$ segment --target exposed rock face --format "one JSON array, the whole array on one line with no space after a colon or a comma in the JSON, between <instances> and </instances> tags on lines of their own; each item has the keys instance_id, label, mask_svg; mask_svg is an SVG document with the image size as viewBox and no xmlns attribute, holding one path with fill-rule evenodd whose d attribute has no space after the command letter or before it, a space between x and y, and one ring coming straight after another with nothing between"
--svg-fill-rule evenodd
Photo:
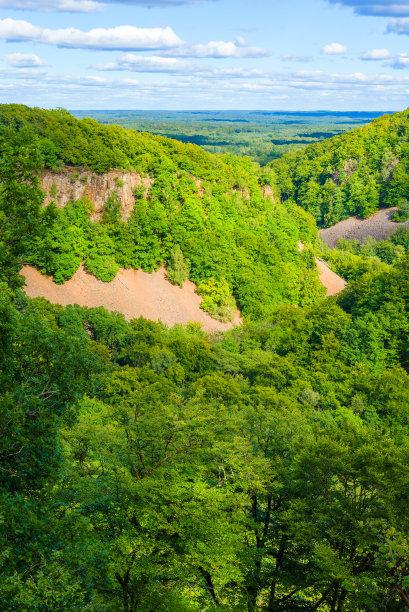
<instances>
[{"instance_id":1,"label":"exposed rock face","mask_svg":"<svg viewBox=\"0 0 409 612\"><path fill-rule=\"evenodd\" d=\"M263 197L266 198L271 198L274 202L274 197L272 189L270 185L266 184L265 184L262 189Z\"/></svg>"},{"instance_id":2,"label":"exposed rock face","mask_svg":"<svg viewBox=\"0 0 409 612\"><path fill-rule=\"evenodd\" d=\"M121 209L123 218L128 220L134 205L134 189L143 185L146 194L154 181L149 177L143 177L134 171L114 170L101 174L80 168L66 167L62 172L44 171L41 176L41 185L45 194L44 207L53 200L59 208L64 207L68 201L77 200L85 196L94 204L94 211L90 218L95 221L100 219L105 204L113 192L117 195L121 202Z\"/></svg>"},{"instance_id":3,"label":"exposed rock face","mask_svg":"<svg viewBox=\"0 0 409 612\"><path fill-rule=\"evenodd\" d=\"M102 174L98 174L80 167L65 167L63 171L59 172L48 170L43 171L41 175L41 187L45 194L44 206L48 205L53 200L60 209L70 201L74 201L86 196L92 203L95 209L91 215L91 220L100 221L104 205L113 192L121 202L121 210L123 219L128 220L134 206L134 190L143 185L146 196L154 181L150 176L143 177L134 171L114 170ZM262 189L263 196L275 200L270 185L265 185ZM204 192L201 180L191 175L197 186L199 196L203 198ZM250 195L246 189L239 190L245 198L250 199ZM232 192L225 195L231 196Z\"/></svg>"}]
</instances>

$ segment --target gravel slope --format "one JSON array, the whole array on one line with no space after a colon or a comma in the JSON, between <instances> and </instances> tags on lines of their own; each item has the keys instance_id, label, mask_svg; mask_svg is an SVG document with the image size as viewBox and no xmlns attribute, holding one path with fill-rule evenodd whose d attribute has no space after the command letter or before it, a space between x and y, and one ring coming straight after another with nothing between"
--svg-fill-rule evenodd
<instances>
[{"instance_id":1,"label":"gravel slope","mask_svg":"<svg viewBox=\"0 0 409 612\"><path fill-rule=\"evenodd\" d=\"M62 285L55 284L51 278L43 275L32 266L24 266L21 272L25 279L24 289L29 298L43 297L53 303L64 305L77 304L81 306L94 307L104 306L107 310L121 312L127 320L139 317L162 322L169 326L191 322L197 322L201 324L204 331L210 332L225 331L242 322L239 311L238 310L232 323L222 323L212 318L200 308L202 298L195 293L196 287L192 282L186 280L182 288L172 285L166 278L166 272L164 267L149 275L141 270L120 269L114 280L108 283L99 280L85 271L82 265L71 279ZM339 293L346 285L345 281L330 269L324 261L316 260L320 279L327 291L327 296Z\"/></svg>"},{"instance_id":2,"label":"gravel slope","mask_svg":"<svg viewBox=\"0 0 409 612\"><path fill-rule=\"evenodd\" d=\"M182 288L173 285L167 280L164 267L149 275L141 270L120 269L114 280L108 283L98 280L80 267L71 279L62 285L55 284L50 277L46 277L33 267L25 266L20 270L26 281L25 292L30 297L43 297L51 302L64 305L73 304L91 307L104 306L107 310L121 312L127 320L141 316L154 321L161 321L169 326L179 323L185 324L191 321L200 323L206 332L223 331L241 323L240 313L237 311L234 321L226 324L219 322L200 309L202 298L195 293L196 285L186 280Z\"/></svg>"},{"instance_id":3,"label":"gravel slope","mask_svg":"<svg viewBox=\"0 0 409 612\"><path fill-rule=\"evenodd\" d=\"M353 239L357 239L361 244L367 235L371 235L374 239L378 241L386 239L400 227L403 226L409 228L409 221L402 223L396 223L390 220L393 213L398 208L394 208L382 209L367 219L360 219L356 217L351 217L338 223L331 227L320 231L320 235L323 240L331 249L335 247L340 238Z\"/></svg>"},{"instance_id":4,"label":"gravel slope","mask_svg":"<svg viewBox=\"0 0 409 612\"><path fill-rule=\"evenodd\" d=\"M326 295L329 296L336 295L342 291L347 284L345 280L332 271L326 263L320 259L316 258L316 263L320 280L323 285L326 289Z\"/></svg>"}]
</instances>

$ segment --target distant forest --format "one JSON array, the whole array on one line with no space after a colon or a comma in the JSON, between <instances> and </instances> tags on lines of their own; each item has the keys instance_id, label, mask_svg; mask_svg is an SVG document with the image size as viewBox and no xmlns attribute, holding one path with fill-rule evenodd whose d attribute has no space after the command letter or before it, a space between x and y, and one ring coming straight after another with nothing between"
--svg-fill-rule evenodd
<instances>
[{"instance_id":1,"label":"distant forest","mask_svg":"<svg viewBox=\"0 0 409 612\"><path fill-rule=\"evenodd\" d=\"M256 111L187 111L77 110L71 112L76 118L91 117L104 124L117 124L128 129L134 129L170 137L185 143L195 144L212 153L232 153L240 155L247 155L262 165L282 156L286 152L299 150L306 145L339 135L346 131L366 124L384 113L381 112L340 112L318 111L312 112Z\"/></svg>"}]
</instances>

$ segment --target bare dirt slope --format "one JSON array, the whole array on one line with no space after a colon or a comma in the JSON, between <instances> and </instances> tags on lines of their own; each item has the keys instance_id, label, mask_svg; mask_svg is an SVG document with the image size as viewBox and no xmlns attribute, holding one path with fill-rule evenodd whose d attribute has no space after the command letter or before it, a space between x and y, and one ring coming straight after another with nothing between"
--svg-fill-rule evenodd
<instances>
[{"instance_id":1,"label":"bare dirt slope","mask_svg":"<svg viewBox=\"0 0 409 612\"><path fill-rule=\"evenodd\" d=\"M317 268L320 281L326 290L326 296L336 295L342 291L347 284L345 280L332 271L328 265L322 260L318 258L315 258L315 261ZM298 241L298 250L301 252L306 246L300 241Z\"/></svg>"},{"instance_id":2,"label":"bare dirt slope","mask_svg":"<svg viewBox=\"0 0 409 612\"><path fill-rule=\"evenodd\" d=\"M127 320L141 316L150 320L161 321L169 326L179 323L185 324L191 321L201 323L204 330L209 332L226 330L241 323L240 315L238 311L232 324L225 324L213 319L206 313L200 309L202 298L195 293L196 285L186 280L182 288L171 284L166 278L166 273L164 267L149 275L141 270L130 270L120 269L114 280L108 284L87 273L82 266L69 281L62 285L55 284L50 277L43 276L39 271L29 266L24 266L21 272L26 281L25 291L29 297L43 297L51 302L64 305L73 304L91 307L103 306L108 310L121 312Z\"/></svg>"},{"instance_id":3,"label":"bare dirt slope","mask_svg":"<svg viewBox=\"0 0 409 612\"><path fill-rule=\"evenodd\" d=\"M316 263L320 280L323 285L326 289L326 296L336 295L344 289L346 285L346 281L331 270L327 264L323 261L317 258Z\"/></svg>"},{"instance_id":4,"label":"bare dirt slope","mask_svg":"<svg viewBox=\"0 0 409 612\"><path fill-rule=\"evenodd\" d=\"M340 238L351 239L357 239L361 244L367 235L371 235L374 239L378 241L386 239L400 227L403 226L409 228L409 221L402 223L396 223L391 220L392 213L398 209L396 208L382 209L367 219L360 219L356 217L351 217L338 223L331 227L320 231L320 236L331 249L335 247Z\"/></svg>"}]
</instances>

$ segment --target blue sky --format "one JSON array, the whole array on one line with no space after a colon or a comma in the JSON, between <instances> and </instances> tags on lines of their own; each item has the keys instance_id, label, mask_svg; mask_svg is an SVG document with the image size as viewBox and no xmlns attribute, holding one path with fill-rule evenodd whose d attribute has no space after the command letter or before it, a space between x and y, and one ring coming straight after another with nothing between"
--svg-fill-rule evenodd
<instances>
[{"instance_id":1,"label":"blue sky","mask_svg":"<svg viewBox=\"0 0 409 612\"><path fill-rule=\"evenodd\" d=\"M152 109L181 110L187 109L350 110L400 110L409 106L409 0L198 0L0 0L0 103L15 102L49 108L61 106L71 109Z\"/></svg>"}]
</instances>

